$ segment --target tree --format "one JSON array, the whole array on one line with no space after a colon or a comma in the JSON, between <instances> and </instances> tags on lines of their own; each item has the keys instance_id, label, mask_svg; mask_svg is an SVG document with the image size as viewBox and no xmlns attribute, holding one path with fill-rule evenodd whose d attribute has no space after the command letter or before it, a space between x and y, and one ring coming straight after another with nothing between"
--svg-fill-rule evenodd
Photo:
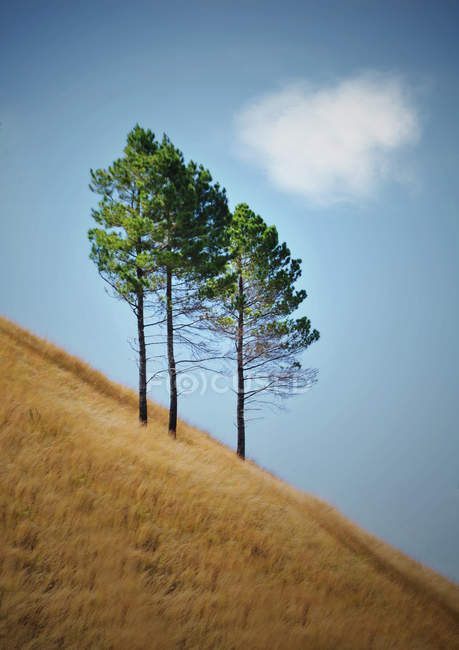
<instances>
[{"instance_id":1,"label":"tree","mask_svg":"<svg viewBox=\"0 0 459 650\"><path fill-rule=\"evenodd\" d=\"M205 293L212 302L209 319L212 328L232 342L227 356L237 365L237 455L245 459L245 421L247 408L252 408L270 394L272 398L283 398L293 395L316 381L316 371L302 368L298 357L310 344L319 339L319 331L311 329L310 320L304 316L295 319L290 316L307 297L306 290L295 290L295 283L301 275L301 259L293 259L285 243L280 244L276 227L270 227L245 204L239 204L235 210L229 232L231 259L224 274L208 283Z\"/></svg>"},{"instance_id":2,"label":"tree","mask_svg":"<svg viewBox=\"0 0 459 650\"><path fill-rule=\"evenodd\" d=\"M175 356L176 339L194 352L195 358L189 361L200 361L196 354L209 352L203 340L195 341L192 336L200 327L200 319L195 316L200 309L199 288L202 283L221 272L227 260L227 228L231 219L225 192L217 183L213 183L210 171L192 161L185 165L183 155L165 135L156 156L157 160L156 172L159 180L157 194L152 203L151 218L154 223L154 242L150 250L155 279L154 300L149 303L149 307L156 315L156 320L147 325L157 327L165 326L166 334L167 359L170 388L169 433L176 438L177 418L177 362ZM153 335L151 343L162 343L161 335Z\"/></svg>"},{"instance_id":3,"label":"tree","mask_svg":"<svg viewBox=\"0 0 459 650\"><path fill-rule=\"evenodd\" d=\"M126 301L136 316L137 326L139 382L139 419L142 424L147 424L147 407L146 390L147 382L144 305L146 295L154 286L153 266L150 254L151 242L155 226L151 218L151 197L154 190L152 183L154 162L159 146L153 133L137 125L128 135L123 157L118 159L107 169L90 170L91 178L90 189L102 196L97 209L92 209L92 215L98 226L89 230L88 237L92 244L90 256L97 266L100 274L113 290L115 296Z\"/></svg>"}]
</instances>

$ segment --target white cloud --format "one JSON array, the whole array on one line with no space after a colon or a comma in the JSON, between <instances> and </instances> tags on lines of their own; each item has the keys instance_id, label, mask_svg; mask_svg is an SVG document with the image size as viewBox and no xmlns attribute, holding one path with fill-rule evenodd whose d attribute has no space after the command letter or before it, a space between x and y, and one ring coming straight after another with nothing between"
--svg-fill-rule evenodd
<instances>
[{"instance_id":1,"label":"white cloud","mask_svg":"<svg viewBox=\"0 0 459 650\"><path fill-rule=\"evenodd\" d=\"M403 146L416 142L420 131L417 113L409 99L407 91L400 79L372 73L349 78L329 87L314 88L304 83L290 84L279 92L263 96L243 108L236 117L236 125L240 151L266 170L270 179L278 188L299 194L319 203L328 203L341 200L350 200L371 195L386 178L394 178L402 182L407 178L406 170L398 169L397 154Z\"/></svg>"}]
</instances>

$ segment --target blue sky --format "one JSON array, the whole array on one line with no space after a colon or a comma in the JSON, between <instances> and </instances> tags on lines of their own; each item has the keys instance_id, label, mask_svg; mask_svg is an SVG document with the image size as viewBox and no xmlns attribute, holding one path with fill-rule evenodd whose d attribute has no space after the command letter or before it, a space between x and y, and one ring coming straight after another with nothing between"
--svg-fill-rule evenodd
<instances>
[{"instance_id":1,"label":"blue sky","mask_svg":"<svg viewBox=\"0 0 459 650\"><path fill-rule=\"evenodd\" d=\"M367 529L447 575L459 580L459 450L457 416L459 230L457 170L459 166L458 4L453 2L287 2L156 2L4 3L0 11L0 278L1 313L84 358L119 382L136 385L136 366L127 339L135 334L135 323L128 309L108 296L88 256L87 231L95 198L88 190L89 168L106 166L120 154L128 131L137 121L160 136L165 131L186 156L203 163L226 188L232 206L243 200L277 228L295 256L303 258L303 285L310 293L304 309L322 337L305 355L305 364L320 369L319 383L305 395L289 401L287 408L248 425L247 454L294 485L323 497ZM179 405L182 416L234 447L234 395L208 393L185 396ZM157 387L151 397L166 402L164 388Z\"/></svg>"}]
</instances>

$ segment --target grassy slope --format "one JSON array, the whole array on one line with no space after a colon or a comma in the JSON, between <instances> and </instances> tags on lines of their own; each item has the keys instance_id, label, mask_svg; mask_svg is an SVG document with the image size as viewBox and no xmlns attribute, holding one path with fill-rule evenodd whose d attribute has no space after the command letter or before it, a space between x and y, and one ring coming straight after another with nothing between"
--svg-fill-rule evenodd
<instances>
[{"instance_id":1,"label":"grassy slope","mask_svg":"<svg viewBox=\"0 0 459 650\"><path fill-rule=\"evenodd\" d=\"M176 443L167 436L166 411L150 403L150 423L146 429L136 425L136 394L113 383L81 361L0 318L0 647L5 648L215 648L310 648L316 650L324 648L459 648L459 591L457 586L363 532L326 504L283 483L249 462L239 462L234 453L198 430L181 423Z\"/></svg>"}]
</instances>

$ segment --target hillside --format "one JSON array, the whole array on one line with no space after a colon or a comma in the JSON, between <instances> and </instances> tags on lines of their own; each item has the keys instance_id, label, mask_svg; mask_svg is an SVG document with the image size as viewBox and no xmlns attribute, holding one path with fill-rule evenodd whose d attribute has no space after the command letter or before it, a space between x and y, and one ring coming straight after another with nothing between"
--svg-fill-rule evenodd
<instances>
[{"instance_id":1,"label":"hillside","mask_svg":"<svg viewBox=\"0 0 459 650\"><path fill-rule=\"evenodd\" d=\"M127 650L154 648L334 649L459 648L459 587L357 528L328 505L285 484L249 462L242 463L233 452L202 432L180 422L177 442L167 435L167 413L150 402L150 424L144 429L137 424L136 394L115 384L84 363L1 318L0 337L0 647L10 650L17 648L109 648Z\"/></svg>"}]
</instances>

